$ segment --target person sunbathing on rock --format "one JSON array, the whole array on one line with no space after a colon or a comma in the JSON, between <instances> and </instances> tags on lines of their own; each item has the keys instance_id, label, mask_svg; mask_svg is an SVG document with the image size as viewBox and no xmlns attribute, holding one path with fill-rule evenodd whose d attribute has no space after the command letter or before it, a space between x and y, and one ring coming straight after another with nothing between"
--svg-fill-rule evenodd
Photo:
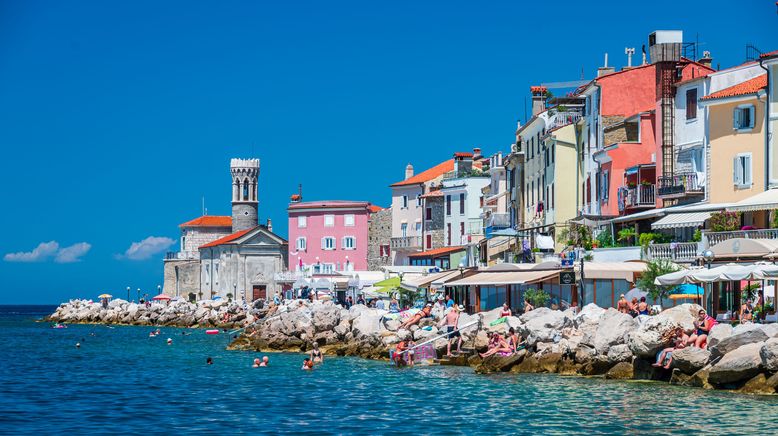
<instances>
[{"instance_id":1,"label":"person sunbathing on rock","mask_svg":"<svg viewBox=\"0 0 778 436\"><path fill-rule=\"evenodd\" d=\"M401 329L407 329L411 326L418 324L422 318L429 316L432 310L432 305L428 302L422 309L407 320L398 328Z\"/></svg>"},{"instance_id":2,"label":"person sunbathing on rock","mask_svg":"<svg viewBox=\"0 0 778 436\"><path fill-rule=\"evenodd\" d=\"M479 354L483 358L485 358L498 353L512 354L512 350L510 344L497 332L493 332L488 346L488 350L484 353Z\"/></svg>"},{"instance_id":3,"label":"person sunbathing on rock","mask_svg":"<svg viewBox=\"0 0 778 436\"><path fill-rule=\"evenodd\" d=\"M713 326L717 324L716 320L708 315L702 308L698 313L698 319L694 321L695 331L688 339L687 344L695 346L699 348L706 349L708 336Z\"/></svg>"},{"instance_id":4,"label":"person sunbathing on rock","mask_svg":"<svg viewBox=\"0 0 778 436\"><path fill-rule=\"evenodd\" d=\"M663 343L673 341L673 346L663 349L659 354L656 362L651 366L658 367L663 367L666 369L670 369L673 358L672 356L674 351L681 349L686 347L689 340L689 336L685 334L682 327L678 327L669 331L669 338L664 338Z\"/></svg>"}]
</instances>

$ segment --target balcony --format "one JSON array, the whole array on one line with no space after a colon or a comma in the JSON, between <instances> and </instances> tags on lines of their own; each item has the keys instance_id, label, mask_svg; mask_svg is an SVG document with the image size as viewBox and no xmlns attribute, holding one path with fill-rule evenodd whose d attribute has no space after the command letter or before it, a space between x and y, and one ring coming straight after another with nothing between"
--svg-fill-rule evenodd
<instances>
[{"instance_id":1,"label":"balcony","mask_svg":"<svg viewBox=\"0 0 778 436\"><path fill-rule=\"evenodd\" d=\"M169 260L192 260L199 259L199 251L181 251L177 252L166 252L164 260L168 261Z\"/></svg>"},{"instance_id":2,"label":"balcony","mask_svg":"<svg viewBox=\"0 0 778 436\"><path fill-rule=\"evenodd\" d=\"M677 198L694 195L704 195L704 187L698 181L697 173L692 172L676 173L671 176L662 176L658 178L658 195L662 197L671 198Z\"/></svg>"},{"instance_id":3,"label":"balcony","mask_svg":"<svg viewBox=\"0 0 778 436\"><path fill-rule=\"evenodd\" d=\"M644 208L651 208L655 207L655 184L639 184L641 185L631 187L627 186L620 187L619 196L619 210L622 211L627 209Z\"/></svg>"},{"instance_id":4,"label":"balcony","mask_svg":"<svg viewBox=\"0 0 778 436\"><path fill-rule=\"evenodd\" d=\"M546 135L548 135L550 131L567 125L576 123L581 119L582 115L580 111L565 111L563 112L556 112L548 118L550 119L546 124Z\"/></svg>"},{"instance_id":5,"label":"balcony","mask_svg":"<svg viewBox=\"0 0 778 436\"><path fill-rule=\"evenodd\" d=\"M402 237L392 237L390 243L392 250L416 250L421 249L422 245L422 236L404 236Z\"/></svg>"},{"instance_id":6,"label":"balcony","mask_svg":"<svg viewBox=\"0 0 778 436\"><path fill-rule=\"evenodd\" d=\"M691 263L697 258L698 250L698 243L694 242L686 242L682 243L650 244L644 249L645 258L650 261L660 259L668 259L674 262Z\"/></svg>"},{"instance_id":7,"label":"balcony","mask_svg":"<svg viewBox=\"0 0 778 436\"><path fill-rule=\"evenodd\" d=\"M704 232L704 239L707 243L706 249L707 248L729 239L737 238L758 239L778 239L778 229L761 229L757 230L748 230L719 232Z\"/></svg>"},{"instance_id":8,"label":"balcony","mask_svg":"<svg viewBox=\"0 0 778 436\"><path fill-rule=\"evenodd\" d=\"M494 229L499 229L506 228L510 227L510 214L506 213L493 213L484 220L484 227L490 227Z\"/></svg>"}]
</instances>

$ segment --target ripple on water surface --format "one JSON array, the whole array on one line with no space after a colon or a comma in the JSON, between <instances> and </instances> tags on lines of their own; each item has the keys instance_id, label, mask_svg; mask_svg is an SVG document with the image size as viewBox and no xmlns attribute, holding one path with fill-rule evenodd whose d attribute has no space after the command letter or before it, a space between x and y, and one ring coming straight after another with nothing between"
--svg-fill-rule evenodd
<instances>
[{"instance_id":1,"label":"ripple on water surface","mask_svg":"<svg viewBox=\"0 0 778 436\"><path fill-rule=\"evenodd\" d=\"M226 351L227 335L207 336L202 330L162 329L162 336L148 338L149 328L75 325L56 331L23 313L9 314L0 310L0 338L6 346L6 368L0 375L0 432L29 433L139 433L156 434L180 431L209 433L246 432L334 433L561 434L641 433L654 434L705 432L709 434L750 433L773 428L778 411L778 398L741 396L729 393L682 388L656 383L630 383L550 375L474 375L469 368L443 367L420 367L397 370L384 363L352 358L327 358L324 365L311 372L300 371L303 355L270 353L270 367L253 369L250 362L258 353ZM207 356L214 357L214 366L204 364ZM164 343L168 336L174 341L170 347Z\"/></svg>"}]
</instances>

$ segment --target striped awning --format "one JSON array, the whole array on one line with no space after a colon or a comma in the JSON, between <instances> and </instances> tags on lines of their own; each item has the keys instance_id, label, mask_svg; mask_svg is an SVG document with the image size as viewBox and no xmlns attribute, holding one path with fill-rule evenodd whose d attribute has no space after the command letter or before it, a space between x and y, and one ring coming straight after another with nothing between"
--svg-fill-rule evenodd
<instances>
[{"instance_id":1,"label":"striped awning","mask_svg":"<svg viewBox=\"0 0 778 436\"><path fill-rule=\"evenodd\" d=\"M726 207L727 211L740 212L758 211L778 209L778 189L770 189L735 203L729 207Z\"/></svg>"},{"instance_id":2,"label":"striped awning","mask_svg":"<svg viewBox=\"0 0 778 436\"><path fill-rule=\"evenodd\" d=\"M480 272L464 278L445 283L445 286L489 285L505 285L516 284L535 283L559 274L559 270L543 270L541 271L521 271L499 272Z\"/></svg>"},{"instance_id":3,"label":"striped awning","mask_svg":"<svg viewBox=\"0 0 778 436\"><path fill-rule=\"evenodd\" d=\"M708 211L701 211L697 212L675 213L667 215L651 224L652 229L665 229L691 227L697 227L703 225L706 220L710 218L712 212Z\"/></svg>"}]
</instances>

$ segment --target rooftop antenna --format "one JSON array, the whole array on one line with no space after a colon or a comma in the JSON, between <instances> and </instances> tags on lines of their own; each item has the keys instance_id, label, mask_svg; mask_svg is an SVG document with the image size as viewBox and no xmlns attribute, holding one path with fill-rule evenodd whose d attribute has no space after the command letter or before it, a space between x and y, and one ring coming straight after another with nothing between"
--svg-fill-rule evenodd
<instances>
[{"instance_id":1,"label":"rooftop antenna","mask_svg":"<svg viewBox=\"0 0 778 436\"><path fill-rule=\"evenodd\" d=\"M202 196L202 215L207 215L207 211L205 207L205 198L206 197Z\"/></svg>"},{"instance_id":2,"label":"rooftop antenna","mask_svg":"<svg viewBox=\"0 0 778 436\"><path fill-rule=\"evenodd\" d=\"M635 52L635 48L631 48L627 47L626 49L625 47L625 54L627 55L628 59L628 67L632 67L632 56L633 56Z\"/></svg>"}]
</instances>

